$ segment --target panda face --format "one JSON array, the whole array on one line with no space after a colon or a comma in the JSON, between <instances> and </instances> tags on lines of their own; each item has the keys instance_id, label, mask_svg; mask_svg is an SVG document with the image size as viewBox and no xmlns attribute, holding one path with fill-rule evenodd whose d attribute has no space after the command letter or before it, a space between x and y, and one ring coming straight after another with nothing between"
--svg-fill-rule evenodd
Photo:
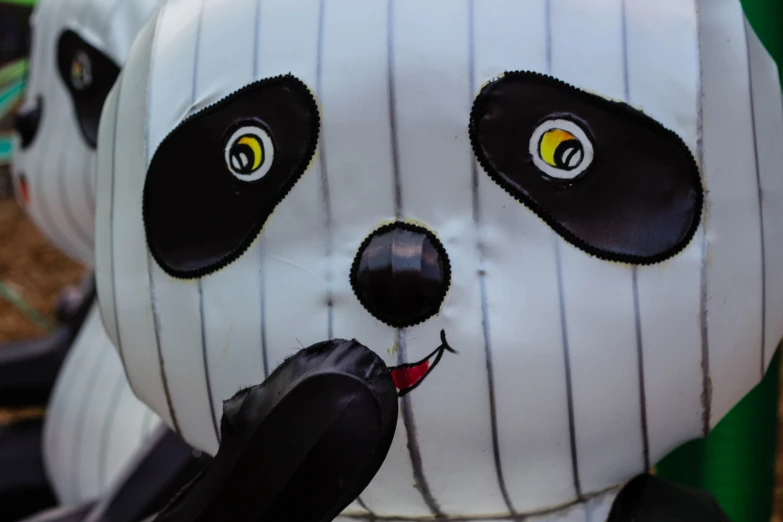
<instances>
[{"instance_id":1,"label":"panda face","mask_svg":"<svg viewBox=\"0 0 783 522\"><path fill-rule=\"evenodd\" d=\"M646 469L681 442L704 435L759 378L782 332L780 318L762 295L774 283L761 252L777 252L775 237L761 233L761 218L774 219L777 206L761 206L758 191L775 190L769 162L756 166L750 86L741 83L757 48L739 7L697 11L695 2L636 3L616 1L447 1L171 0L145 28L107 104L99 135L98 282L103 319L140 397L193 445L213 453L219 444L220 404L242 387L260 382L298 348L333 338L354 338L384 357L400 390L402 416L388 459L351 512L360 516L476 518L545 511L611 488ZM739 46L729 61L722 49L727 37ZM783 118L765 122L783 136Z\"/></svg>"},{"instance_id":2,"label":"panda face","mask_svg":"<svg viewBox=\"0 0 783 522\"><path fill-rule=\"evenodd\" d=\"M65 253L87 265L93 265L95 175L95 154L98 124L104 102L119 73L119 66L130 48L133 36L154 7L156 0L132 0L122 5L109 0L45 0L38 3L31 20L33 38L28 70L26 99L16 117L16 135L12 169L19 201L44 234Z\"/></svg>"}]
</instances>

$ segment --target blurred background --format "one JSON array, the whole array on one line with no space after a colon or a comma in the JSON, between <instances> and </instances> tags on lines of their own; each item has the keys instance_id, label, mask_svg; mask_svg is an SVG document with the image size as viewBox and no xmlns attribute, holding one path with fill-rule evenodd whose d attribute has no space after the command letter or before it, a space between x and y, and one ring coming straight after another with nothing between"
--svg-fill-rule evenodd
<instances>
[{"instance_id":1,"label":"blurred background","mask_svg":"<svg viewBox=\"0 0 783 522\"><path fill-rule=\"evenodd\" d=\"M25 216L15 199L10 174L13 116L23 98L30 37L28 21L35 2L31 0L0 0L0 346L9 341L35 338L50 332L56 324L56 309L61 297L67 294L69 288L79 283L85 274L84 268L65 256L48 242ZM0 423L10 421L13 416L27 416L37 412L11 412L0 410Z\"/></svg>"},{"instance_id":2,"label":"blurred background","mask_svg":"<svg viewBox=\"0 0 783 522\"><path fill-rule=\"evenodd\" d=\"M68 294L68 289L78 285L85 275L84 268L55 249L28 220L16 202L10 174L13 116L23 97L30 38L28 20L34 6L35 0L0 0L0 351L3 343L42 336L54 329L57 323L57 306ZM670 480L710 490L734 522L783 522L783 430L779 429L783 419L780 381L780 356L778 352L765 380L734 409L715 429L708 439L692 442L678 449L656 466L655 472ZM749 20L765 45L779 65L783 65L783 0L742 0ZM0 425L28 416L43 415L43 411L0 411Z\"/></svg>"}]
</instances>

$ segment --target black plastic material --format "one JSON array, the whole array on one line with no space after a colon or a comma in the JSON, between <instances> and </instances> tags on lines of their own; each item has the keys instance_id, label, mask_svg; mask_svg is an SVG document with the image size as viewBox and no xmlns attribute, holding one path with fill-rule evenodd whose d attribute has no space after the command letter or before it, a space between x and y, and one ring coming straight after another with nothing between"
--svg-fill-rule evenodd
<instances>
[{"instance_id":1,"label":"black plastic material","mask_svg":"<svg viewBox=\"0 0 783 522\"><path fill-rule=\"evenodd\" d=\"M23 522L84 522L88 514L93 507L92 502L72 506L60 506L37 513L31 517L25 518Z\"/></svg>"},{"instance_id":2,"label":"black plastic material","mask_svg":"<svg viewBox=\"0 0 783 522\"><path fill-rule=\"evenodd\" d=\"M669 483L648 474L642 474L631 481L620 491L613 504L607 522L729 522L728 517L723 513L715 500L709 493Z\"/></svg>"},{"instance_id":3,"label":"black plastic material","mask_svg":"<svg viewBox=\"0 0 783 522\"><path fill-rule=\"evenodd\" d=\"M95 298L95 288L94 283L91 279L82 302L72 314L68 323L60 327L48 336L35 339L7 343L0 346L0 408L28 406L42 406L47 403L63 362L76 336L80 330Z\"/></svg>"},{"instance_id":4,"label":"black plastic material","mask_svg":"<svg viewBox=\"0 0 783 522\"><path fill-rule=\"evenodd\" d=\"M261 79L250 84L186 119L161 142L151 160L145 180L143 199L143 220L150 253L162 269L171 276L181 278L201 277L225 267L244 253L258 235L268 218L305 172L315 152L320 125L318 107L312 93L304 83L292 75ZM248 181L231 172L224 153L231 137L242 129L254 129L269 137L273 147L264 153L270 164L268 172L258 179Z\"/></svg>"},{"instance_id":5,"label":"black plastic material","mask_svg":"<svg viewBox=\"0 0 783 522\"><path fill-rule=\"evenodd\" d=\"M206 464L195 455L191 447L172 431L168 430L161 436L152 438L144 449L129 475L125 476L120 484L98 503L88 517L89 522L138 522L162 510L177 492L193 480L204 468Z\"/></svg>"},{"instance_id":6,"label":"black plastic material","mask_svg":"<svg viewBox=\"0 0 783 522\"><path fill-rule=\"evenodd\" d=\"M357 297L362 304L374 317L393 327L407 327L422 322L438 312L447 292L450 282L450 264L445 249L437 238L425 228L407 223L399 222L379 228L365 240L359 249L353 264L351 274L351 283Z\"/></svg>"},{"instance_id":7,"label":"black plastic material","mask_svg":"<svg viewBox=\"0 0 783 522\"><path fill-rule=\"evenodd\" d=\"M24 519L24 522L83 522L86 518L93 506L92 502L88 502L74 506L60 506L37 513L31 517Z\"/></svg>"},{"instance_id":8,"label":"black plastic material","mask_svg":"<svg viewBox=\"0 0 783 522\"><path fill-rule=\"evenodd\" d=\"M635 108L584 91L554 78L531 72L509 72L484 86L475 101L471 115L470 136L475 155L482 167L497 184L534 212L567 241L588 253L605 260L637 264L657 263L678 254L692 239L700 222L704 198L699 169L689 148L678 135ZM585 133L594 150L593 162L576 178L565 180L552 178L537 168L529 151L529 143L539 125L552 120L567 120Z\"/></svg>"},{"instance_id":9,"label":"black plastic material","mask_svg":"<svg viewBox=\"0 0 783 522\"><path fill-rule=\"evenodd\" d=\"M329 522L360 494L377 472L386 456L396 427L398 409L396 389L387 367L377 355L356 341L335 340L317 344L301 351L283 363L261 384L242 390L225 403L221 426L222 440L217 455L203 474L181 492L157 518L156 522L256 522L268 520L278 522Z\"/></svg>"},{"instance_id":10,"label":"black plastic material","mask_svg":"<svg viewBox=\"0 0 783 522\"><path fill-rule=\"evenodd\" d=\"M14 522L32 514L56 505L57 501L51 489L45 472L41 450L43 425L42 418L12 423L0 426L0 522Z\"/></svg>"},{"instance_id":11,"label":"black plastic material","mask_svg":"<svg viewBox=\"0 0 783 522\"><path fill-rule=\"evenodd\" d=\"M43 107L43 102L40 96L36 100L35 104L23 110L19 110L16 114L14 120L14 127L20 138L20 146L22 150L29 148L36 136L41 122Z\"/></svg>"}]
</instances>

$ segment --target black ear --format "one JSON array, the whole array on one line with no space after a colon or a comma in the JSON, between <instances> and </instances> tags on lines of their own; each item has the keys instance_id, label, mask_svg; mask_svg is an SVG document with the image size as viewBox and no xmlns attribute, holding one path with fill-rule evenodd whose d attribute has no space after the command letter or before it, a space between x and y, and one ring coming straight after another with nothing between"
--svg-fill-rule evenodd
<instances>
[{"instance_id":1,"label":"black ear","mask_svg":"<svg viewBox=\"0 0 783 522\"><path fill-rule=\"evenodd\" d=\"M729 522L728 517L723 513L715 500L709 493L669 483L648 474L643 474L633 479L620 491L613 504L607 522Z\"/></svg>"},{"instance_id":2,"label":"black ear","mask_svg":"<svg viewBox=\"0 0 783 522\"><path fill-rule=\"evenodd\" d=\"M57 48L57 65L61 77L72 98L78 122L84 138L90 147L96 148L99 121L103 105L120 72L120 68L107 56L84 40L73 31L67 30L60 37Z\"/></svg>"}]
</instances>

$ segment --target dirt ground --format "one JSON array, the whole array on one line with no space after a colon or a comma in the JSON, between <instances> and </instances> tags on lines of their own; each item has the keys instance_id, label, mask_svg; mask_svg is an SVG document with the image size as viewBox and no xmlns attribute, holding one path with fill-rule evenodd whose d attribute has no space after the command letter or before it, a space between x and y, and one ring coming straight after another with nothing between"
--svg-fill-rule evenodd
<instances>
[{"instance_id":1,"label":"dirt ground","mask_svg":"<svg viewBox=\"0 0 783 522\"><path fill-rule=\"evenodd\" d=\"M60 291L67 287L78 283L85 272L82 266L66 257L46 241L27 218L13 199L1 199L0 204L0 281L12 290L41 315L54 322L54 311ZM43 330L7 300L0 296L0 343L13 340L29 338L43 334Z\"/></svg>"}]
</instances>

